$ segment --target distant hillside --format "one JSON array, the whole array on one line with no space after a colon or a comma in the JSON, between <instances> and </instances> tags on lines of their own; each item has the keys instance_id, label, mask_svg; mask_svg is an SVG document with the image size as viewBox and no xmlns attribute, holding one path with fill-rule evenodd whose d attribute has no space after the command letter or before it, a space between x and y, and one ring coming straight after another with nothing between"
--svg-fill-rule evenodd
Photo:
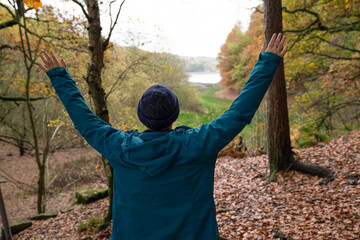
<instances>
[{"instance_id":1,"label":"distant hillside","mask_svg":"<svg viewBox=\"0 0 360 240\"><path fill-rule=\"evenodd\" d=\"M216 58L206 57L193 57L179 56L180 60L183 62L184 66L184 71L187 72L216 72L219 70L215 67L218 63L218 62Z\"/></svg>"}]
</instances>

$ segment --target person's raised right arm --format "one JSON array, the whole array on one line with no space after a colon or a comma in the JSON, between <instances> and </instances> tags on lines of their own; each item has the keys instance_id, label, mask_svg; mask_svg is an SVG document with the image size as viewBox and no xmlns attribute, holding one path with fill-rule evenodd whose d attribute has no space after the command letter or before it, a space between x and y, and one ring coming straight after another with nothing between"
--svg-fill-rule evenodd
<instances>
[{"instance_id":1,"label":"person's raised right arm","mask_svg":"<svg viewBox=\"0 0 360 240\"><path fill-rule=\"evenodd\" d=\"M238 134L239 134L246 125L250 123L264 96L275 74L279 64L287 50L287 46L283 47L285 39L281 33L278 35L274 34L265 51L265 45L262 46L259 58L250 75L249 79L242 90L239 96L235 99L230 108L226 112L216 119L197 128L188 130L187 138L185 141L185 145L198 146L199 152L206 151L202 154L210 154L219 152L224 147Z\"/></svg>"}]
</instances>

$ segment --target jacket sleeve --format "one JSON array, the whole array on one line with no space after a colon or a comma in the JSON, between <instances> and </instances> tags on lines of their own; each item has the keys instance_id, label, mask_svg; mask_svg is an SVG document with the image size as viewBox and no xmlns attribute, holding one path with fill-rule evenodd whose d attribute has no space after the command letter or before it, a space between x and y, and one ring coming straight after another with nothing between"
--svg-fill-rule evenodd
<instances>
[{"instance_id":1,"label":"jacket sleeve","mask_svg":"<svg viewBox=\"0 0 360 240\"><path fill-rule=\"evenodd\" d=\"M88 106L76 85L75 81L71 77L67 69L65 68L56 68L46 72L51 81L60 99L64 105L75 127L86 140L89 144L109 160L115 160L119 157L119 153L114 149L120 149L120 146L125 137L125 133L112 127L93 113Z\"/></svg>"},{"instance_id":2,"label":"jacket sleeve","mask_svg":"<svg viewBox=\"0 0 360 240\"><path fill-rule=\"evenodd\" d=\"M249 79L242 90L240 94L234 101L228 110L218 118L197 128L188 130L186 136L185 144L192 147L205 154L216 154L232 140L236 135L240 133L245 126L250 123L264 96L275 74L282 57L272 53L265 52L260 54L259 58L250 75Z\"/></svg>"}]
</instances>

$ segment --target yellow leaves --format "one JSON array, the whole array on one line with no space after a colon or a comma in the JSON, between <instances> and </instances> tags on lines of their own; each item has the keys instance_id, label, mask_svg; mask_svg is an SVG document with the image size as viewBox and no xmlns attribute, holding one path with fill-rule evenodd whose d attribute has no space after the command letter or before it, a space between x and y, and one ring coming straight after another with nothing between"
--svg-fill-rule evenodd
<instances>
[{"instance_id":1,"label":"yellow leaves","mask_svg":"<svg viewBox=\"0 0 360 240\"><path fill-rule=\"evenodd\" d=\"M95 171L99 172L100 171L102 170L101 167L100 163L99 165L98 163L95 167Z\"/></svg>"},{"instance_id":2,"label":"yellow leaves","mask_svg":"<svg viewBox=\"0 0 360 240\"><path fill-rule=\"evenodd\" d=\"M34 8L36 10L38 10L40 6L41 7L42 7L42 3L41 0L24 0L24 2L30 9L31 7Z\"/></svg>"},{"instance_id":3,"label":"yellow leaves","mask_svg":"<svg viewBox=\"0 0 360 240\"><path fill-rule=\"evenodd\" d=\"M64 122L61 120L49 120L49 124L48 122L47 127L56 127L62 125L64 125Z\"/></svg>"}]
</instances>

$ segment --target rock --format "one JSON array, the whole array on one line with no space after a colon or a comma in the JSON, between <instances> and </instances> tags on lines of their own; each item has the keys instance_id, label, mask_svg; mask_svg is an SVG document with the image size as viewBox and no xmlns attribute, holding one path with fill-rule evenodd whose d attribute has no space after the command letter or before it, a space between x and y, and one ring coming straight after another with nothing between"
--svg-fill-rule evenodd
<instances>
[{"instance_id":1,"label":"rock","mask_svg":"<svg viewBox=\"0 0 360 240\"><path fill-rule=\"evenodd\" d=\"M32 226L32 224L31 220L27 219L21 219L23 220L18 220L14 222L10 223L10 227L12 234L13 235L22 231L26 229L27 228ZM5 233L3 227L2 230L2 239L5 239Z\"/></svg>"},{"instance_id":2,"label":"rock","mask_svg":"<svg viewBox=\"0 0 360 240\"><path fill-rule=\"evenodd\" d=\"M29 217L30 220L44 220L49 218L53 218L57 216L58 214L58 212L50 212L52 213L47 213L39 214Z\"/></svg>"},{"instance_id":3,"label":"rock","mask_svg":"<svg viewBox=\"0 0 360 240\"><path fill-rule=\"evenodd\" d=\"M89 188L76 192L75 196L76 200L76 203L83 204L85 204L96 201L100 199L102 199L108 196L108 189L104 189L100 190L90 189Z\"/></svg>"}]
</instances>

